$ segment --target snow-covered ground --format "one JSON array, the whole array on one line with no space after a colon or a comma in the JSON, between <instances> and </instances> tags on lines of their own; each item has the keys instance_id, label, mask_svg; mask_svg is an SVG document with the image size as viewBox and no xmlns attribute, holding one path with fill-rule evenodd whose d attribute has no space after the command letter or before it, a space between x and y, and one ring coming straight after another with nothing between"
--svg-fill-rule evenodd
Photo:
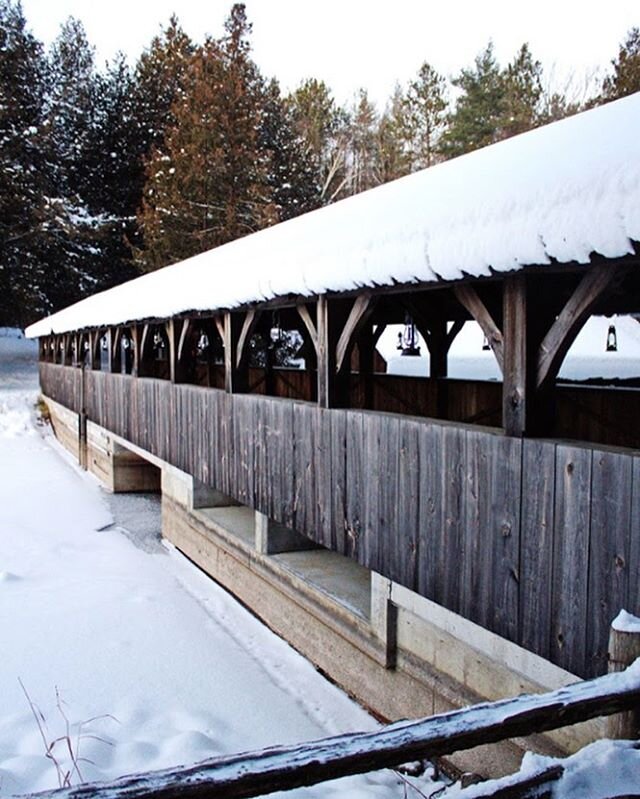
<instances>
[{"instance_id":1,"label":"snow-covered ground","mask_svg":"<svg viewBox=\"0 0 640 799\"><path fill-rule=\"evenodd\" d=\"M374 729L376 721L172 548L159 545L152 529L157 508L150 499L146 507L129 498L111 511L104 492L91 477L79 471L46 428L37 424L33 407L38 395L34 343L0 336L0 793L3 797L58 786L55 762L45 756L47 746L66 734L65 717L69 719L74 747L84 780L105 780L124 774L195 762L212 756L321 737L345 731ZM299 796L360 798L404 796L404 784L390 771L338 781L295 792ZM52 753L64 771L71 768L64 741L57 742ZM128 517L140 535L135 542L117 529ZM39 726L28 700L42 713ZM437 786L428 781L428 793Z\"/></svg>"}]
</instances>

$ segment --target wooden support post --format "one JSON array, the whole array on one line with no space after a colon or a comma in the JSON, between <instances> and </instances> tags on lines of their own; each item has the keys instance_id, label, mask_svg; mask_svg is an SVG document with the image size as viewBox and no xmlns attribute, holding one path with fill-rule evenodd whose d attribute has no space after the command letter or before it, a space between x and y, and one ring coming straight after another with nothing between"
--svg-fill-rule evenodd
<instances>
[{"instance_id":1,"label":"wooden support post","mask_svg":"<svg viewBox=\"0 0 640 799\"><path fill-rule=\"evenodd\" d=\"M611 626L608 651L609 655L608 673L623 671L640 657L640 619L622 611L613 622ZM640 736L640 706L633 710L607 717L605 738L627 740L637 740Z\"/></svg>"},{"instance_id":2,"label":"wooden support post","mask_svg":"<svg viewBox=\"0 0 640 799\"><path fill-rule=\"evenodd\" d=\"M192 332L191 322L187 319L181 320L170 319L166 324L166 328L169 351L169 378L172 383L181 383L190 382L190 371L194 365L191 361L191 354L188 347L189 337Z\"/></svg>"},{"instance_id":3,"label":"wooden support post","mask_svg":"<svg viewBox=\"0 0 640 799\"><path fill-rule=\"evenodd\" d=\"M373 385L373 374L375 366L375 355L374 334L372 325L368 325L362 330L358 343L358 369L362 383L363 395L363 408L368 409L373 409L374 396Z\"/></svg>"},{"instance_id":4,"label":"wooden support post","mask_svg":"<svg viewBox=\"0 0 640 799\"><path fill-rule=\"evenodd\" d=\"M529 323L527 310L527 293L526 278L520 274L505 277L503 288L503 425L506 435L523 437L528 427L528 419L533 403L534 376L532 370L535 366L534 354L531 350Z\"/></svg>"},{"instance_id":5,"label":"wooden support post","mask_svg":"<svg viewBox=\"0 0 640 799\"><path fill-rule=\"evenodd\" d=\"M105 371L109 373L112 372L112 344L113 336L111 326L105 330L104 335L106 338L106 344Z\"/></svg>"},{"instance_id":6,"label":"wooden support post","mask_svg":"<svg viewBox=\"0 0 640 799\"><path fill-rule=\"evenodd\" d=\"M141 345L142 331L140 326L135 324L131 326L132 367L131 372L132 376L137 377L140 371L141 349Z\"/></svg>"},{"instance_id":7,"label":"wooden support post","mask_svg":"<svg viewBox=\"0 0 640 799\"><path fill-rule=\"evenodd\" d=\"M317 399L319 407L344 407L348 402L350 363L338 374L337 367L337 347L349 310L345 305L345 300L329 300L326 295L319 295L317 303L317 360L318 364L317 377Z\"/></svg>"},{"instance_id":8,"label":"wooden support post","mask_svg":"<svg viewBox=\"0 0 640 799\"><path fill-rule=\"evenodd\" d=\"M538 436L552 434L554 414L554 387L553 383L541 387L537 385L536 375L540 342L551 320L550 312L539 291L531 290L529 278L521 273L505 277L503 288L503 427L507 435L521 437L525 435Z\"/></svg>"}]
</instances>

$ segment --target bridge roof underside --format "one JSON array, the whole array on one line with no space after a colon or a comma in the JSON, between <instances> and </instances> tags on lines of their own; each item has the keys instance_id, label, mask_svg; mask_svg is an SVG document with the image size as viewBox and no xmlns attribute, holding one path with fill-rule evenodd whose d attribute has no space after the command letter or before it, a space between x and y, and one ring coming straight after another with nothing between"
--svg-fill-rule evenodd
<instances>
[{"instance_id":1,"label":"bridge roof underside","mask_svg":"<svg viewBox=\"0 0 640 799\"><path fill-rule=\"evenodd\" d=\"M406 177L214 249L90 297L28 327L29 337L228 308L295 295L306 296L376 287L446 282L509 272L528 266L588 264L595 257L614 260L637 253L640 231L640 93L532 131Z\"/></svg>"}]
</instances>

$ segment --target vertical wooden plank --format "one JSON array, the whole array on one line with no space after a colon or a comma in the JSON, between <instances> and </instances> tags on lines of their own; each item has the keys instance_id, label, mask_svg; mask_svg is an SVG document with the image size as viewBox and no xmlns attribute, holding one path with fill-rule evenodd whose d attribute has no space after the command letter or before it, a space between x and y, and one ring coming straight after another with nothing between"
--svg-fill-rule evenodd
<instances>
[{"instance_id":1,"label":"vertical wooden plank","mask_svg":"<svg viewBox=\"0 0 640 799\"><path fill-rule=\"evenodd\" d=\"M387 477L382 462L381 417L376 414L364 413L363 418L364 446L364 463L367 469L368 479L364 486L364 521L359 560L364 565L376 571L381 571L381 563L383 559L380 551L381 541L379 523L381 512L381 494L384 489L383 484Z\"/></svg>"},{"instance_id":2,"label":"vertical wooden plank","mask_svg":"<svg viewBox=\"0 0 640 799\"><path fill-rule=\"evenodd\" d=\"M326 499L331 505L332 536L331 541L325 541L325 545L362 562L361 557L361 539L353 537L349 533L346 522L346 497L348 480L346 454L346 439L347 415L346 411L333 410L324 414L330 430L330 458L327 462L331 477L331 490L330 497Z\"/></svg>"},{"instance_id":3,"label":"vertical wooden plank","mask_svg":"<svg viewBox=\"0 0 640 799\"><path fill-rule=\"evenodd\" d=\"M462 576L459 566L462 555L462 545L464 533L464 514L466 463L466 431L453 426L442 427L443 467L442 475L443 515L443 524L440 530L439 545L441 568L436 578L435 589L442 605L455 612L460 612L460 601Z\"/></svg>"},{"instance_id":4,"label":"vertical wooden plank","mask_svg":"<svg viewBox=\"0 0 640 799\"><path fill-rule=\"evenodd\" d=\"M365 494L369 480L365 454L364 425L364 416L361 412L353 411L346 411L346 476L345 517L346 535L349 540L359 542L364 533Z\"/></svg>"},{"instance_id":5,"label":"vertical wooden plank","mask_svg":"<svg viewBox=\"0 0 640 799\"><path fill-rule=\"evenodd\" d=\"M490 459L491 491L486 508L486 527L492 530L493 569L490 577L492 614L489 619L488 628L509 640L518 642L520 634L519 593L521 542L520 520L522 444L521 440L485 433Z\"/></svg>"},{"instance_id":6,"label":"vertical wooden plank","mask_svg":"<svg viewBox=\"0 0 640 799\"><path fill-rule=\"evenodd\" d=\"M526 279L525 275L518 274L505 277L503 284L503 422L505 433L510 436L523 436L527 428L527 414L529 410L529 396L531 389L528 378L532 371L527 369L527 335L528 329Z\"/></svg>"},{"instance_id":7,"label":"vertical wooden plank","mask_svg":"<svg viewBox=\"0 0 640 799\"><path fill-rule=\"evenodd\" d=\"M407 419L399 419L398 485L397 496L395 501L396 509L393 523L396 534L393 552L395 560L391 570L398 582L412 590L416 590L418 581L419 539L420 471L420 458L419 445L421 424Z\"/></svg>"},{"instance_id":8,"label":"vertical wooden plank","mask_svg":"<svg viewBox=\"0 0 640 799\"><path fill-rule=\"evenodd\" d=\"M293 461L293 402L289 400L279 399L273 401L281 407L279 446L279 454L280 472L278 476L281 484L281 500L282 504L279 521L289 527L293 527L293 515L294 489L292 465Z\"/></svg>"},{"instance_id":9,"label":"vertical wooden plank","mask_svg":"<svg viewBox=\"0 0 640 799\"><path fill-rule=\"evenodd\" d=\"M334 541L333 536L332 471L332 460L331 415L326 410L309 404L313 420L315 444L314 455L314 467L317 493L315 511L315 525L317 532L316 540L325 546L331 548ZM347 474L345 486L345 491L349 489L349 475ZM344 532L343 528L340 541L343 542Z\"/></svg>"},{"instance_id":10,"label":"vertical wooden plank","mask_svg":"<svg viewBox=\"0 0 640 799\"><path fill-rule=\"evenodd\" d=\"M379 513L376 534L378 540L376 547L378 558L376 570L386 575L391 575L393 579L402 582L409 557L408 543L398 525L398 506L400 447L400 431L401 419L397 416L383 416L379 418L380 462L380 480L377 486L371 488L379 493L378 509Z\"/></svg>"},{"instance_id":11,"label":"vertical wooden plank","mask_svg":"<svg viewBox=\"0 0 640 799\"><path fill-rule=\"evenodd\" d=\"M521 543L520 574L520 642L523 647L546 658L550 657L551 619L551 602L554 518L555 476L556 456L554 443L525 438L523 442L522 475Z\"/></svg>"},{"instance_id":12,"label":"vertical wooden plank","mask_svg":"<svg viewBox=\"0 0 640 799\"><path fill-rule=\"evenodd\" d=\"M293 527L300 532L317 541L322 541L322 530L316 527L316 515L315 510L317 498L315 460L314 455L316 447L315 430L312 407L302 403L292 403L293 433L293 491L292 514Z\"/></svg>"},{"instance_id":13,"label":"vertical wooden plank","mask_svg":"<svg viewBox=\"0 0 640 799\"><path fill-rule=\"evenodd\" d=\"M592 483L589 558L589 571L585 676L595 676L607 673L608 665L607 651L611 623L621 609L626 609L630 578L629 567L630 553L633 461L631 455L602 451L594 451L592 465Z\"/></svg>"},{"instance_id":14,"label":"vertical wooden plank","mask_svg":"<svg viewBox=\"0 0 640 799\"><path fill-rule=\"evenodd\" d=\"M439 603L443 603L441 576L446 565L441 548L444 527L443 476L443 426L428 422L420 424L419 457L419 506L418 511L419 533L418 551L419 555L418 578L418 593Z\"/></svg>"},{"instance_id":15,"label":"vertical wooden plank","mask_svg":"<svg viewBox=\"0 0 640 799\"><path fill-rule=\"evenodd\" d=\"M461 574L459 609L462 615L475 622L486 627L490 616L490 587L487 582L487 575L491 573L493 564L492 530L484 527L486 515L484 509L490 489L489 471L486 444L481 432L470 430L466 432L466 447L462 485L463 496L462 503L462 524L459 541L460 551L459 569ZM451 570L453 562L449 562L446 569Z\"/></svg>"},{"instance_id":16,"label":"vertical wooden plank","mask_svg":"<svg viewBox=\"0 0 640 799\"><path fill-rule=\"evenodd\" d=\"M634 456L632 470L632 499L631 522L629 533L630 537L629 572L629 580L626 609L635 615L640 616L640 456Z\"/></svg>"},{"instance_id":17,"label":"vertical wooden plank","mask_svg":"<svg viewBox=\"0 0 640 799\"><path fill-rule=\"evenodd\" d=\"M559 445L556 451L556 492L554 514L554 539L552 605L553 634L551 641L551 659L558 665L579 676L583 677L586 645L588 563L591 485L591 450Z\"/></svg>"}]
</instances>

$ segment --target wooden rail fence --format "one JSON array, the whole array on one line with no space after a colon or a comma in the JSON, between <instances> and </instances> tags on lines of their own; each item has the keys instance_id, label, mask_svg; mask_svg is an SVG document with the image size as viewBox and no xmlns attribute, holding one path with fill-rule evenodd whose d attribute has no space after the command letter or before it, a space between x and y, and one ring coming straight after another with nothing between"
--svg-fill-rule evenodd
<instances>
[{"instance_id":1,"label":"wooden rail fence","mask_svg":"<svg viewBox=\"0 0 640 799\"><path fill-rule=\"evenodd\" d=\"M410 760L432 758L513 737L551 730L600 716L605 716L634 708L640 700L640 660L625 672L609 675L544 694L524 696L476 706L416 721L399 722L372 732L341 735L309 743L272 748L261 751L213 758L194 765L123 777L109 783L93 783L34 794L41 799L177 799L242 799L315 784L326 780L398 766ZM546 780L557 778L562 768L544 772Z\"/></svg>"},{"instance_id":2,"label":"wooden rail fence","mask_svg":"<svg viewBox=\"0 0 640 799\"><path fill-rule=\"evenodd\" d=\"M348 556L457 613L585 678L605 672L609 625L621 608L640 614L640 454L558 441L519 439L481 428L369 411L324 409L307 402L251 395L232 395L219 390L41 363L43 393L79 413L83 395L88 419L323 545Z\"/></svg>"}]
</instances>

